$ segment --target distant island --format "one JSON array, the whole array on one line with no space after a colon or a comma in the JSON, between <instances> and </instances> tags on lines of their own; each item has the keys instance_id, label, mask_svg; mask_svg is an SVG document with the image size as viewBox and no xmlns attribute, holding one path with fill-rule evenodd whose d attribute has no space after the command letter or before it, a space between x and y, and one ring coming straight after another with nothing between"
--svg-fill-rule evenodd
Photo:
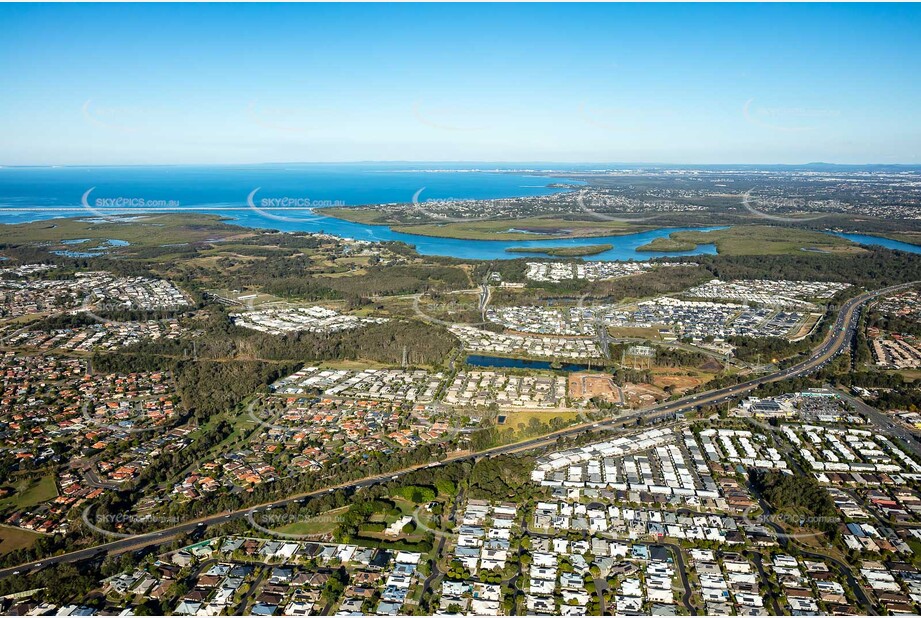
<instances>
[{"instance_id":1,"label":"distant island","mask_svg":"<svg viewBox=\"0 0 921 618\"><path fill-rule=\"evenodd\" d=\"M581 257L599 254L613 249L613 244L596 244L594 245L586 245L567 247L511 247L506 249L507 252L514 253L541 253L553 257Z\"/></svg>"}]
</instances>

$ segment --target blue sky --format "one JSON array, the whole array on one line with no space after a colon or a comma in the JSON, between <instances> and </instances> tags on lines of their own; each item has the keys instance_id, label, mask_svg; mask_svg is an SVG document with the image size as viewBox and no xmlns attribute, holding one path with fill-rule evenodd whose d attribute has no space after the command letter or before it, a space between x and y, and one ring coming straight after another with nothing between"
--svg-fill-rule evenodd
<instances>
[{"instance_id":1,"label":"blue sky","mask_svg":"<svg viewBox=\"0 0 921 618\"><path fill-rule=\"evenodd\" d=\"M873 4L413 5L217 5L8 5L0 5L0 164L109 164L391 160L730 163L877 162L921 163L921 6Z\"/></svg>"}]
</instances>

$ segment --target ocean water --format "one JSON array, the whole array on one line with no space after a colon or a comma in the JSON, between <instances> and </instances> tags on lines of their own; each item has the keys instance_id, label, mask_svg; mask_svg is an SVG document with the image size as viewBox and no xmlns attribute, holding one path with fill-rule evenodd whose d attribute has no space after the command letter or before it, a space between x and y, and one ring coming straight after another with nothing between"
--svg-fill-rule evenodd
<instances>
[{"instance_id":1,"label":"ocean water","mask_svg":"<svg viewBox=\"0 0 921 618\"><path fill-rule=\"evenodd\" d=\"M204 212L246 208L248 195L258 188L258 198L292 198L315 205L356 205L401 202L411 202L417 191L424 189L418 199L476 199L547 195L559 190L546 187L555 179L523 174L500 174L476 171L476 167L468 166L466 171L446 171L450 166L378 164L275 164L269 165L221 166L35 167L0 167L0 214L5 222L11 222L18 216L25 220L58 216L64 209L80 207L84 193L92 189L89 200L121 198L148 202L178 203L179 208ZM451 166L452 170L465 166Z\"/></svg>"},{"instance_id":2,"label":"ocean water","mask_svg":"<svg viewBox=\"0 0 921 618\"><path fill-rule=\"evenodd\" d=\"M219 214L242 226L290 231L323 232L349 238L372 241L400 241L413 245L422 254L474 259L512 259L530 255L505 251L508 247L551 246L609 243L615 248L590 258L594 260L644 260L652 257L715 253L713 245L704 245L687 252L661 253L636 252L636 248L676 230L664 229L630 235L580 239L509 241L474 241L429 237L395 232L386 226L368 226L319 215L309 207L335 205L352 206L356 205L452 199L483 199L548 195L561 190L547 185L567 180L509 171L522 166L486 164L424 164L284 164L233 166L157 166L0 168L0 223L7 224L61 217L86 216L94 219L99 213L196 212ZM262 208L263 200L290 200L294 209Z\"/></svg>"},{"instance_id":3,"label":"ocean water","mask_svg":"<svg viewBox=\"0 0 921 618\"><path fill-rule=\"evenodd\" d=\"M507 253L509 247L557 247L609 243L614 249L586 258L592 260L645 260L650 258L716 253L714 245L703 245L686 252L637 252L637 247L684 228L664 228L636 234L585 239L542 240L538 234L530 241L477 241L437 238L396 232L385 226L366 226L316 214L310 207L333 205L349 206L388 203L452 199L484 199L548 195L561 190L547 185L570 180L520 172L522 165L494 164L393 164L358 163L354 164L279 164L230 166L20 167L0 168L0 223L9 224L60 217L98 217L100 205L106 214L152 212L197 212L221 215L242 226L290 231L323 232L353 239L373 241L400 241L415 246L419 253L468 259L511 259L545 254ZM285 208L262 208L263 199L295 204ZM900 242L898 249L920 251L917 247ZM587 166L572 166L573 172Z\"/></svg>"}]
</instances>

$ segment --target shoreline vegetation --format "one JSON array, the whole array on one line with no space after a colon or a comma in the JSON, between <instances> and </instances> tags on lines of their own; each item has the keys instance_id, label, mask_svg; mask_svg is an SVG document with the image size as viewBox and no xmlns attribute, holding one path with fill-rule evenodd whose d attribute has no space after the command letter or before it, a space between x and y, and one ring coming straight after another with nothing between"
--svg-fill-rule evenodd
<instances>
[{"instance_id":1,"label":"shoreline vegetation","mask_svg":"<svg viewBox=\"0 0 921 618\"><path fill-rule=\"evenodd\" d=\"M2 249L29 246L36 259L49 259L48 251L57 251L62 257L69 257L67 253L106 242L106 248L85 257L109 257L128 255L156 260L190 254L205 247L220 245L225 248L235 244L256 242L260 236L275 233L269 228L247 228L221 214L191 213L146 213L105 221L83 217L50 219L4 225ZM673 231L666 237L655 238L635 251L649 253L690 252L702 245L714 245L718 254L725 256L760 255L814 255L835 256L863 254L870 250L855 242L828 232L785 226L751 224L731 225L722 229ZM510 236L518 240L538 241L554 239L553 226L565 221L558 219L504 219L450 225L462 228L432 225L395 226L415 234L427 230L435 237L497 240ZM510 247L504 250L510 257L520 253L542 254L559 258L598 255L614 248L611 242L558 247L546 245ZM899 240L921 246L921 235L908 232L893 233L867 232L868 235ZM626 235L640 232L639 226L609 222L620 228L608 230L608 234ZM569 232L577 231L573 221L566 221ZM595 222L579 222L578 225L595 226Z\"/></svg>"},{"instance_id":2,"label":"shoreline vegetation","mask_svg":"<svg viewBox=\"0 0 921 618\"><path fill-rule=\"evenodd\" d=\"M469 223L431 224L411 225L395 225L390 227L396 232L418 235L466 240L495 240L506 241L544 239L551 240L629 235L654 230L655 226L642 226L617 222L575 221L563 219L545 219L532 218L512 220L480 221Z\"/></svg>"},{"instance_id":3,"label":"shoreline vegetation","mask_svg":"<svg viewBox=\"0 0 921 618\"><path fill-rule=\"evenodd\" d=\"M545 217L537 216L514 219L475 219L470 221L409 223L391 219L387 214L369 207L328 207L315 209L320 214L346 221L365 225L388 226L395 232L415 235L463 240L492 240L505 241L542 239L549 240L572 238L589 238L601 236L626 235L657 229L657 226L635 224L619 221L603 221L573 217Z\"/></svg>"},{"instance_id":4,"label":"shoreline vegetation","mask_svg":"<svg viewBox=\"0 0 921 618\"><path fill-rule=\"evenodd\" d=\"M161 213L152 212L110 217L109 221L83 217L55 218L5 224L0 229L3 244L12 245L31 243L40 243L48 247L68 248L83 251L105 242L110 243L104 249L111 253L126 248L179 246L251 239L267 230L242 226L223 215L193 212L181 213ZM113 245L111 240L120 241Z\"/></svg>"},{"instance_id":5,"label":"shoreline vegetation","mask_svg":"<svg viewBox=\"0 0 921 618\"><path fill-rule=\"evenodd\" d=\"M873 236L877 236L884 238L918 246L921 246L921 233L884 232L878 233L872 232L868 232L867 235ZM863 232L855 232L858 233L865 233Z\"/></svg>"},{"instance_id":6,"label":"shoreline vegetation","mask_svg":"<svg viewBox=\"0 0 921 618\"><path fill-rule=\"evenodd\" d=\"M865 253L866 249L849 240L823 232L787 227L779 227L764 225L735 225L722 229L705 232L695 231L672 232L668 237L658 238L638 248L637 251L690 251L703 244L714 244L719 255L739 256L744 255L796 255L804 253L835 255L843 255Z\"/></svg>"},{"instance_id":7,"label":"shoreline vegetation","mask_svg":"<svg viewBox=\"0 0 921 618\"><path fill-rule=\"evenodd\" d=\"M685 251L691 251L697 248L698 244L694 242L681 240L675 238L670 235L669 237L663 237L654 239L650 242L635 249L640 252L662 252Z\"/></svg>"},{"instance_id":8,"label":"shoreline vegetation","mask_svg":"<svg viewBox=\"0 0 921 618\"><path fill-rule=\"evenodd\" d=\"M505 249L506 252L513 253L538 253L553 257L582 257L596 255L610 250L614 248L614 244L598 244L594 245L585 245L569 247L512 247Z\"/></svg>"}]
</instances>

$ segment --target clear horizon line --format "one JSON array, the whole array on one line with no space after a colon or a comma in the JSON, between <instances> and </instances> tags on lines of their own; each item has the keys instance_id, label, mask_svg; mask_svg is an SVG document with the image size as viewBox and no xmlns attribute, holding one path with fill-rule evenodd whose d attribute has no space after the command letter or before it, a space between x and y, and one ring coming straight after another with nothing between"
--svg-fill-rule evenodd
<instances>
[{"instance_id":1,"label":"clear horizon line","mask_svg":"<svg viewBox=\"0 0 921 618\"><path fill-rule=\"evenodd\" d=\"M216 167L278 165L336 165L431 164L500 165L559 165L563 166L584 165L610 166L701 167L726 166L767 167L804 167L811 166L858 167L884 166L897 167L921 167L921 162L887 162L835 163L820 161L793 163L762 162L756 163L726 162L689 163L642 161L561 161L543 160L523 161L459 160L369 160L318 161L275 161L220 163L216 162L204 163L101 163L21 164L12 164L0 163L0 169L13 168L93 168L116 167L182 167L203 166Z\"/></svg>"}]
</instances>

